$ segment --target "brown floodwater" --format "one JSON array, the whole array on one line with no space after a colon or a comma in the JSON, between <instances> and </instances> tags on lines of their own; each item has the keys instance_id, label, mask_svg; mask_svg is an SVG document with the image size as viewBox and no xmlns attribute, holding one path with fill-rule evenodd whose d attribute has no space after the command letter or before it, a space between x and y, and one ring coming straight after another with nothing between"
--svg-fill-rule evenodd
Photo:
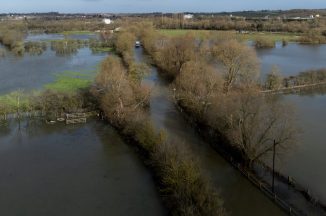
<instances>
[{"instance_id":1,"label":"brown floodwater","mask_svg":"<svg viewBox=\"0 0 326 216\"><path fill-rule=\"evenodd\" d=\"M0 215L9 216L15 216L19 215L30 216L43 215L50 216L62 215L95 216L120 215L166 215L166 210L163 206L150 172L146 169L131 147L125 144L118 135L115 130L106 124L95 120L83 125L67 126L63 124L48 125L39 120L21 122L20 130L17 121L10 121L9 125L1 125L0 132Z\"/></svg>"}]
</instances>

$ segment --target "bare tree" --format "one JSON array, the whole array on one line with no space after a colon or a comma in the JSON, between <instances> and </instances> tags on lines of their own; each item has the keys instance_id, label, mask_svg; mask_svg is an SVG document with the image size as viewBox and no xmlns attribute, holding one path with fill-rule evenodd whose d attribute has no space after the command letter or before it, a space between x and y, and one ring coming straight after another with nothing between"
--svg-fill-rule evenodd
<instances>
[{"instance_id":1,"label":"bare tree","mask_svg":"<svg viewBox=\"0 0 326 216\"><path fill-rule=\"evenodd\" d=\"M162 48L159 52L158 57L156 61L159 67L164 70L167 74L173 78L177 76L181 69L184 64L196 58L196 47L194 38L190 35L185 36L172 38Z\"/></svg>"},{"instance_id":2,"label":"bare tree","mask_svg":"<svg viewBox=\"0 0 326 216\"><path fill-rule=\"evenodd\" d=\"M242 44L235 40L227 40L213 47L212 50L213 55L224 65L225 69L225 73L224 75L225 79L224 90L227 94L230 90L236 83L243 86L251 85L252 83L257 81L259 74L259 64L257 56L254 50L248 47L244 44Z\"/></svg>"},{"instance_id":3,"label":"bare tree","mask_svg":"<svg viewBox=\"0 0 326 216\"><path fill-rule=\"evenodd\" d=\"M192 61L183 65L180 73L175 82L176 99L179 104L190 111L197 115L202 116L215 98L219 96L222 91L223 87L223 79L219 75L214 69L214 68L207 65L203 62L197 61Z\"/></svg>"},{"instance_id":4,"label":"bare tree","mask_svg":"<svg viewBox=\"0 0 326 216\"><path fill-rule=\"evenodd\" d=\"M232 100L228 107L229 109L229 118L227 133L228 138L232 141L231 143L237 147L242 152L244 157L248 160L249 165L267 155L273 151L273 145L275 140L278 150L277 154L282 154L286 150L292 147L296 140L298 131L294 123L293 109L288 105L276 100L268 100L265 96L261 95L255 90L252 90L240 95L231 95L237 99Z\"/></svg>"},{"instance_id":5,"label":"bare tree","mask_svg":"<svg viewBox=\"0 0 326 216\"><path fill-rule=\"evenodd\" d=\"M283 83L283 79L277 66L273 66L271 71L267 76L266 85L265 85L267 89L274 90L276 90L282 87Z\"/></svg>"},{"instance_id":6,"label":"bare tree","mask_svg":"<svg viewBox=\"0 0 326 216\"><path fill-rule=\"evenodd\" d=\"M123 66L121 60L116 57L108 57L102 64L101 71L96 79L96 88L92 90L95 95L100 98L100 102L101 106L107 117L111 122L117 126L125 125L127 120L128 121L133 118L141 112L141 108L148 105L148 98L149 91L143 88L139 85L133 85L133 83L129 81L128 77L127 72Z\"/></svg>"}]
</instances>

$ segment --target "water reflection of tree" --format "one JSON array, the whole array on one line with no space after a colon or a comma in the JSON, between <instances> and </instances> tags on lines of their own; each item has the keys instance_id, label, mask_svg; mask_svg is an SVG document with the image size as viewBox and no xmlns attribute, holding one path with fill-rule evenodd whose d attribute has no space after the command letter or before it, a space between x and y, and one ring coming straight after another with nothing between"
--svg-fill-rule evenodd
<instances>
[{"instance_id":1,"label":"water reflection of tree","mask_svg":"<svg viewBox=\"0 0 326 216\"><path fill-rule=\"evenodd\" d=\"M10 125L8 121L0 120L0 137L2 137L8 135L10 132Z\"/></svg>"}]
</instances>

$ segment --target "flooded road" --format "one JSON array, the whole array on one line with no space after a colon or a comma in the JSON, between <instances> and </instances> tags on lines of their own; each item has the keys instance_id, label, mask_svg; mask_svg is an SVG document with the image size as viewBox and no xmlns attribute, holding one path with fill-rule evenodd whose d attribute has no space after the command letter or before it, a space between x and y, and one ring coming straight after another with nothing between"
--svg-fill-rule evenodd
<instances>
[{"instance_id":1,"label":"flooded road","mask_svg":"<svg viewBox=\"0 0 326 216\"><path fill-rule=\"evenodd\" d=\"M132 149L124 143L111 127L98 121L93 121L84 125L67 126L63 125L47 125L40 121L33 122L23 122L19 131L18 123L12 121L8 126L0 126L0 215L11 216L23 215L27 216L44 215L49 216L64 215L95 216L120 215L149 215L165 215L166 211L162 204L153 182L152 177Z\"/></svg>"},{"instance_id":2,"label":"flooded road","mask_svg":"<svg viewBox=\"0 0 326 216\"><path fill-rule=\"evenodd\" d=\"M153 86L153 92L151 102L150 115L157 127L167 132L168 139L175 141L175 143L181 142L190 148L194 154L200 161L201 167L211 180L213 184L219 190L221 195L225 202L226 209L233 215L272 215L285 215L283 211L277 207L274 203L267 198L238 172L206 143L202 139L183 117L182 117L169 96L170 94L167 83L158 76L156 67L152 67L150 76L147 78L146 83ZM135 50L135 57L138 62L142 62L146 61L142 49L140 48Z\"/></svg>"}]
</instances>

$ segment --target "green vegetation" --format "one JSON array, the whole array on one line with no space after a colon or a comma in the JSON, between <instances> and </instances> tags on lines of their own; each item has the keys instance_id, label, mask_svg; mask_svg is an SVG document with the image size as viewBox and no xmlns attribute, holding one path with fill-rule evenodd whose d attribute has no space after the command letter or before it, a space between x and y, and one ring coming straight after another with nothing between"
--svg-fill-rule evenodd
<instances>
[{"instance_id":1,"label":"green vegetation","mask_svg":"<svg viewBox=\"0 0 326 216\"><path fill-rule=\"evenodd\" d=\"M4 95L0 96L0 117L5 119L8 114L14 114L18 115L21 113L28 113L43 112L47 117L52 116L52 117L61 115L64 111L69 112L80 109L88 109L97 105L89 95L88 92L96 74L95 72L81 73L82 72L65 71L57 76L56 81L55 81L44 86L44 90L29 92L17 91ZM44 105L44 103L48 104L50 105Z\"/></svg>"},{"instance_id":2,"label":"green vegetation","mask_svg":"<svg viewBox=\"0 0 326 216\"><path fill-rule=\"evenodd\" d=\"M31 105L30 98L32 94L33 95L38 94L36 93L31 93L31 95L29 95L21 91L17 91L4 95L0 96L0 117L5 118L6 115L12 113L22 112L26 112L30 110Z\"/></svg>"},{"instance_id":3,"label":"green vegetation","mask_svg":"<svg viewBox=\"0 0 326 216\"><path fill-rule=\"evenodd\" d=\"M114 48L110 47L94 47L96 48L91 48L93 52L113 52L114 50Z\"/></svg>"},{"instance_id":4,"label":"green vegetation","mask_svg":"<svg viewBox=\"0 0 326 216\"><path fill-rule=\"evenodd\" d=\"M195 30L175 29L162 29L158 31L162 34L162 35L172 37L178 36L182 36L190 33L196 37L203 38L208 36L206 35L212 35L216 37L230 38L248 41L255 41L260 38L263 38L267 40L275 41L279 41L298 42L300 38L301 37L297 34L289 33L284 33L262 32L251 32L247 34L241 34L235 31L231 31L211 30Z\"/></svg>"},{"instance_id":5,"label":"green vegetation","mask_svg":"<svg viewBox=\"0 0 326 216\"><path fill-rule=\"evenodd\" d=\"M58 75L56 81L52 83L45 85L45 88L51 90L62 92L70 93L75 92L81 89L84 89L89 88L92 82L88 77L80 77L82 78L73 77L65 75Z\"/></svg>"}]
</instances>

